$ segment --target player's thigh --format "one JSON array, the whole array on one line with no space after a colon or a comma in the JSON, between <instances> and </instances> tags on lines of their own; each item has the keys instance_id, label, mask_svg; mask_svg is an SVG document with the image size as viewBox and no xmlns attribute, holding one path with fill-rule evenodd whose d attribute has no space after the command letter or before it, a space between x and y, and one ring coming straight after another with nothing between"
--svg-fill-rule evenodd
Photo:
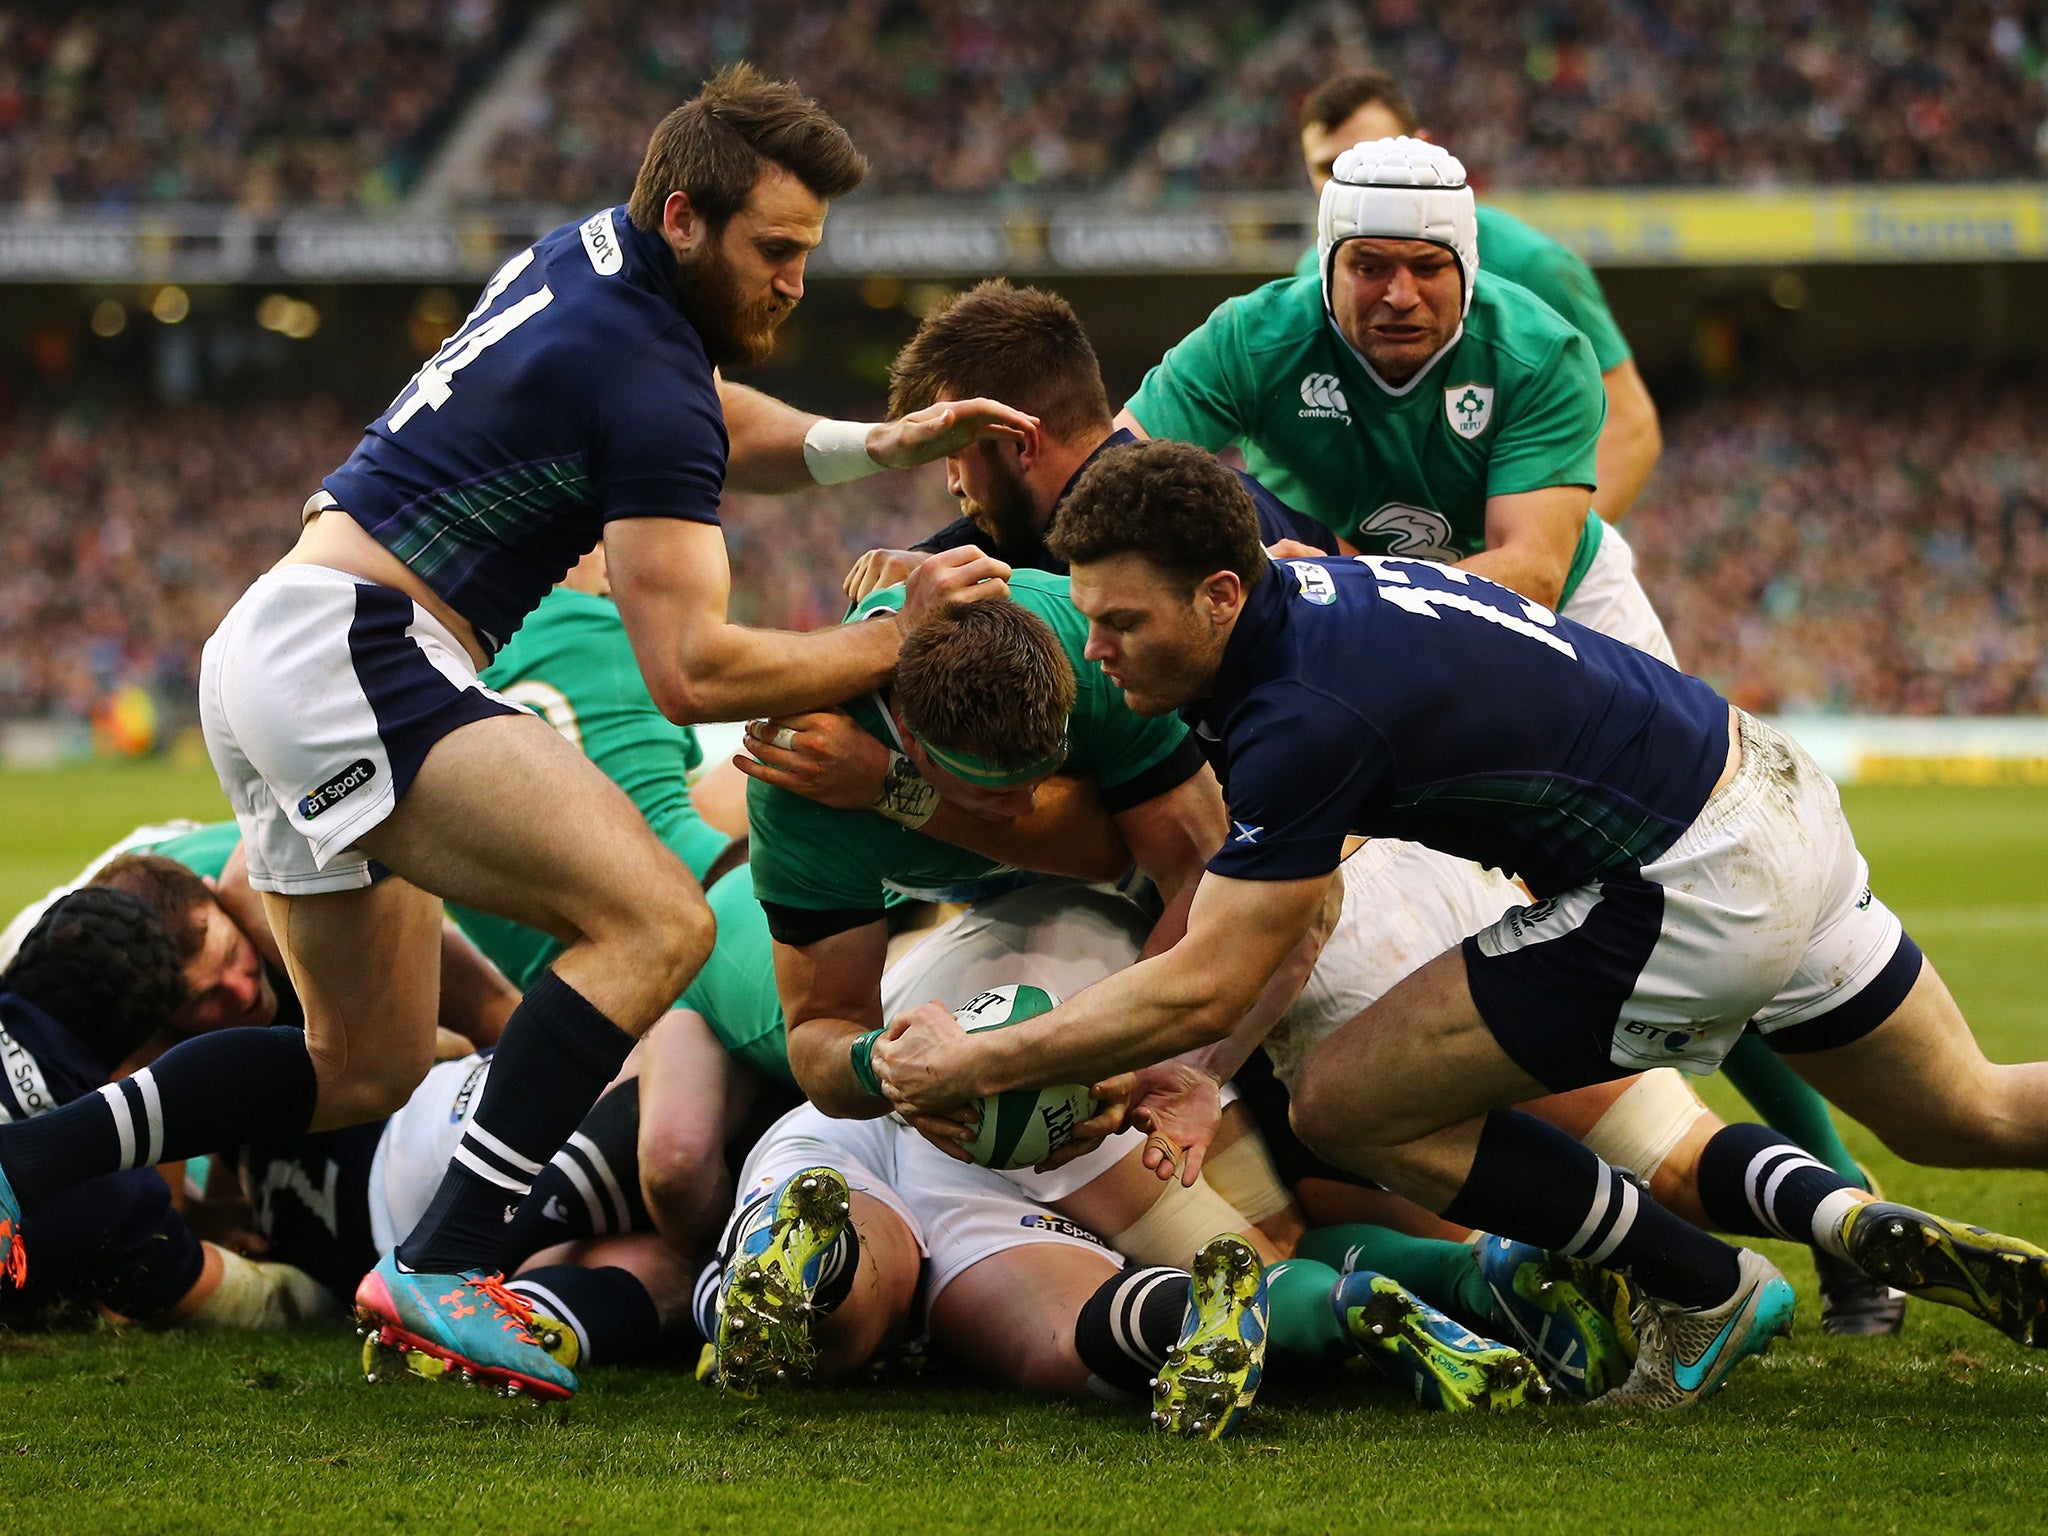
<instances>
[{"instance_id":1,"label":"player's thigh","mask_svg":"<svg viewBox=\"0 0 2048 1536\"><path fill-rule=\"evenodd\" d=\"M1293 1123L1308 1145L1342 1163L1341 1151L1403 1144L1492 1109L1542 1095L1545 1087L1515 1063L1496 1041L1472 999L1462 950L1453 948L1410 975L1370 1007L1325 1039L1309 1057L1294 1094Z\"/></svg>"},{"instance_id":2,"label":"player's thigh","mask_svg":"<svg viewBox=\"0 0 2048 1536\"><path fill-rule=\"evenodd\" d=\"M1086 1302L1121 1266L1112 1255L1062 1243L1042 1242L1011 1248L980 1260L954 1277L932 1304L929 1322L932 1339L976 1371L1006 1385L1033 1392L1079 1394L1086 1392L1089 1373L1074 1348L1075 1321Z\"/></svg>"},{"instance_id":3,"label":"player's thigh","mask_svg":"<svg viewBox=\"0 0 2048 1536\"><path fill-rule=\"evenodd\" d=\"M353 890L293 896L262 892L263 905L304 1012L306 1039L321 1084L313 1130L329 1129L397 1111L432 1064L438 1001L441 907L439 899L397 877Z\"/></svg>"},{"instance_id":4,"label":"player's thigh","mask_svg":"<svg viewBox=\"0 0 2048 1536\"><path fill-rule=\"evenodd\" d=\"M380 863L452 901L517 920L569 943L658 924L681 909L686 920L708 924L701 892L681 861L660 842L625 792L539 718L521 713L475 721L441 738L427 754L402 801L362 844Z\"/></svg>"},{"instance_id":5,"label":"player's thigh","mask_svg":"<svg viewBox=\"0 0 2048 1536\"><path fill-rule=\"evenodd\" d=\"M1957 1004L1930 962L1923 961L1910 991L1884 1021L1859 1038L1826 1050L1785 1050L1782 1058L1822 1094L1872 1130L1894 1151L1915 1161L1950 1166L2037 1164L2048 1155L2048 1063L2003 1066L1988 1061Z\"/></svg>"}]
</instances>

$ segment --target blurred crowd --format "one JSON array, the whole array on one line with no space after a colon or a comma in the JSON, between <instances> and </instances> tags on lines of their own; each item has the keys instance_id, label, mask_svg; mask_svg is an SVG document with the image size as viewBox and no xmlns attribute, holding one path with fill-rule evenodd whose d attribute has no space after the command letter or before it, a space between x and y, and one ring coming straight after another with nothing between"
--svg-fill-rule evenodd
<instances>
[{"instance_id":1,"label":"blurred crowd","mask_svg":"<svg viewBox=\"0 0 2048 1536\"><path fill-rule=\"evenodd\" d=\"M1303 96L1335 69L1377 64L1399 78L1434 137L1451 146L1482 181L1494 188L2036 178L2048 164L2048 12L2028 0L1477 0L1451 7L1407 0L1312 5L1150 150L1137 170L1140 183L1209 190L1290 186L1300 177L1292 131Z\"/></svg>"},{"instance_id":2,"label":"blurred crowd","mask_svg":"<svg viewBox=\"0 0 2048 1536\"><path fill-rule=\"evenodd\" d=\"M492 146L474 200L579 207L623 197L653 124L719 65L742 56L800 81L839 115L873 162L879 192L983 195L1127 186L1132 192L1295 187L1294 117L1305 91L1333 69L1375 62L1400 77L1434 132L1495 187L2036 177L2048 161L2048 16L2031 0L1477 0L1450 7L1405 0L1097 0L1067 12L968 0L713 0L686 6L589 0L531 110ZM396 0L375 6L323 7L297 1L0 0L0 202L111 204L157 201L376 205L400 195L537 7L536 0Z\"/></svg>"},{"instance_id":3,"label":"blurred crowd","mask_svg":"<svg viewBox=\"0 0 2048 1536\"><path fill-rule=\"evenodd\" d=\"M1665 620L1682 664L1751 709L1922 715L2048 713L2048 418L2041 413L2042 377L1993 380L1983 374L1929 375L1903 368L1809 384L1753 388L1669 417L1666 453L1641 507L1626 523L1648 589Z\"/></svg>"},{"instance_id":4,"label":"blurred crowd","mask_svg":"<svg viewBox=\"0 0 2048 1536\"><path fill-rule=\"evenodd\" d=\"M279 205L378 205L400 195L531 9L526 0L390 0L374 5L321 5L302 0L5 0L0 5L0 202L121 206L147 202L232 203L259 210Z\"/></svg>"},{"instance_id":5,"label":"blurred crowd","mask_svg":"<svg viewBox=\"0 0 2048 1536\"><path fill-rule=\"evenodd\" d=\"M1278 5L1207 0L1094 0L1068 11L997 5L993 0L854 0L830 7L813 0L729 0L691 7L652 7L639 0L590 0L580 29L549 69L549 91L532 118L503 137L490 156L492 182L476 192L484 200L582 206L624 198L653 125L720 65L741 58L798 81L838 116L873 164L869 186L880 193L976 194L1098 186L1124 169L1170 120L1188 108L1269 30Z\"/></svg>"},{"instance_id":6,"label":"blurred crowd","mask_svg":"<svg viewBox=\"0 0 2048 1536\"><path fill-rule=\"evenodd\" d=\"M2048 428L2038 408L2043 380L1923 376L1901 367L1858 380L1748 388L1669 413L1667 453L1627 532L1683 662L1750 709L1919 714L2048 713ZM301 501L352 445L361 416L316 401L237 411L158 407L103 416L25 414L0 432L0 714L88 718L124 687L148 688L172 715L188 714L199 646L246 583L291 544ZM731 496L725 511L737 620L799 630L833 624L845 609L840 579L866 548L905 547L953 516L938 466L783 498Z\"/></svg>"}]
</instances>

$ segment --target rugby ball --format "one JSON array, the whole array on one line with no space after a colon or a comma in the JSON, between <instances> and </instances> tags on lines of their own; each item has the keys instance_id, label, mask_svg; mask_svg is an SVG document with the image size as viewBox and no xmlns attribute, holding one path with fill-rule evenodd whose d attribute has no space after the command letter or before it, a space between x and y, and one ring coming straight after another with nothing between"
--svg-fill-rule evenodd
<instances>
[{"instance_id":1,"label":"rugby ball","mask_svg":"<svg viewBox=\"0 0 2048 1536\"><path fill-rule=\"evenodd\" d=\"M1015 1090L972 1101L980 1117L978 1134L966 1148L973 1162L994 1169L1028 1168L1042 1161L1071 1139L1074 1128L1095 1114L1096 1103L1087 1084ZM967 1032L999 1028L1051 1011L1061 1000L1040 987L1011 984L983 992L954 1011Z\"/></svg>"}]
</instances>

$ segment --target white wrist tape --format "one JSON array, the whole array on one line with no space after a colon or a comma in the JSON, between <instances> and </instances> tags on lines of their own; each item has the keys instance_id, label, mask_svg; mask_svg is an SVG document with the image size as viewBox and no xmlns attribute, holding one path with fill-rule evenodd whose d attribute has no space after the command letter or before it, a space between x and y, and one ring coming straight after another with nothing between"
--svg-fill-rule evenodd
<instances>
[{"instance_id":1,"label":"white wrist tape","mask_svg":"<svg viewBox=\"0 0 2048 1536\"><path fill-rule=\"evenodd\" d=\"M334 1298L307 1274L291 1265L272 1261L254 1261L225 1248L217 1248L223 1267L219 1284L188 1320L191 1326L273 1331L331 1314L336 1310Z\"/></svg>"},{"instance_id":2,"label":"white wrist tape","mask_svg":"<svg viewBox=\"0 0 2048 1536\"><path fill-rule=\"evenodd\" d=\"M872 424L820 418L812 424L805 435L804 452L807 467L813 479L822 486L843 483L870 475L884 468L869 455L866 443Z\"/></svg>"}]
</instances>

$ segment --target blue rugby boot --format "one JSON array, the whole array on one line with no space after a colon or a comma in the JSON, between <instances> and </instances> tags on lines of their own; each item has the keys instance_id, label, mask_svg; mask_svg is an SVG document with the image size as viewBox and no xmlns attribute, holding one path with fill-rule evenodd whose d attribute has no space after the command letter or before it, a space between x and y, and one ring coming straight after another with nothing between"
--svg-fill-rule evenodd
<instances>
[{"instance_id":1,"label":"blue rugby boot","mask_svg":"<svg viewBox=\"0 0 2048 1536\"><path fill-rule=\"evenodd\" d=\"M2021 1344L2048 1348L2048 1252L2031 1243L1891 1202L1877 1201L1853 1205L1842 1223L1842 1238L1851 1260L1864 1275L1907 1294L1956 1308L1982 1319Z\"/></svg>"},{"instance_id":2,"label":"blue rugby boot","mask_svg":"<svg viewBox=\"0 0 2048 1536\"><path fill-rule=\"evenodd\" d=\"M811 1334L814 1295L827 1278L825 1261L850 1219L850 1197L844 1176L831 1167L817 1166L795 1172L755 1203L742 1222L721 1279L711 1373L725 1390L745 1398L755 1397L764 1385L807 1378L813 1369L816 1350Z\"/></svg>"},{"instance_id":3,"label":"blue rugby boot","mask_svg":"<svg viewBox=\"0 0 2048 1536\"><path fill-rule=\"evenodd\" d=\"M1535 1360L1553 1389L1577 1400L1597 1398L1626 1380L1638 1352L1631 1316L1634 1298L1628 1282L1619 1274L1502 1237L1488 1235L1478 1242L1477 1257L1492 1300L1494 1319L1506 1327Z\"/></svg>"},{"instance_id":4,"label":"blue rugby boot","mask_svg":"<svg viewBox=\"0 0 2048 1536\"><path fill-rule=\"evenodd\" d=\"M503 1275L479 1270L455 1274L404 1272L389 1254L361 1281L354 1300L364 1342L365 1375L374 1383L409 1373L430 1380L458 1379L466 1384L484 1386L510 1399L525 1396L539 1401L569 1399L577 1389L576 1376L553 1358L534 1333L534 1316L529 1301L506 1288Z\"/></svg>"},{"instance_id":5,"label":"blue rugby boot","mask_svg":"<svg viewBox=\"0 0 2048 1536\"><path fill-rule=\"evenodd\" d=\"M0 1170L0 1290L10 1284L17 1289L25 1287L27 1271L25 1250L20 1231L21 1209L3 1170Z\"/></svg>"},{"instance_id":6,"label":"blue rugby boot","mask_svg":"<svg viewBox=\"0 0 2048 1536\"><path fill-rule=\"evenodd\" d=\"M1442 1411L1505 1410L1548 1400L1550 1390L1535 1363L1515 1347L1474 1334L1388 1277L1367 1269L1345 1275L1331 1293L1331 1306L1353 1342L1388 1378L1409 1389L1422 1406Z\"/></svg>"},{"instance_id":7,"label":"blue rugby boot","mask_svg":"<svg viewBox=\"0 0 2048 1536\"><path fill-rule=\"evenodd\" d=\"M1741 1361L1764 1352L1776 1337L1791 1335L1794 1309L1793 1288L1767 1259L1752 1250L1740 1249L1738 1290L1728 1301L1712 1309L1685 1308L1644 1295L1638 1297L1634 1318L1639 1347L1635 1365L1625 1383L1596 1400L1599 1408L1617 1410L1665 1410L1687 1407L1712 1395Z\"/></svg>"},{"instance_id":8,"label":"blue rugby boot","mask_svg":"<svg viewBox=\"0 0 2048 1536\"><path fill-rule=\"evenodd\" d=\"M1214 1440L1234 1429L1252 1405L1262 1377L1269 1317L1266 1281L1258 1255L1241 1237L1229 1232L1212 1238L1197 1252L1192 1264L1189 1302L1179 1339L1151 1384L1154 1408L1151 1421L1164 1432Z\"/></svg>"}]
</instances>

